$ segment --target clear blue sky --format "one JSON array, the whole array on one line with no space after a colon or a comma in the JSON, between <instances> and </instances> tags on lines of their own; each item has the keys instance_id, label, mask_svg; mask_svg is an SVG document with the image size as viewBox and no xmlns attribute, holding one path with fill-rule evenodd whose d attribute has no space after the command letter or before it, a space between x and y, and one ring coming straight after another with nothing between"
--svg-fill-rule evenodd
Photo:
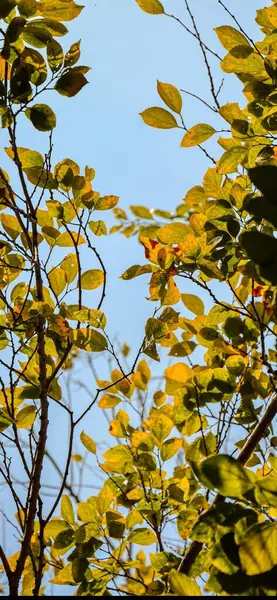
<instances>
[{"instance_id":1,"label":"clear blue sky","mask_svg":"<svg viewBox=\"0 0 277 600\"><path fill-rule=\"evenodd\" d=\"M162 16L152 16L142 12L134 0L83 0L86 5L81 17L69 24L70 33L63 41L65 47L82 37L82 64L92 66L88 77L90 84L74 99L61 98L53 92L45 99L56 111L59 123L54 137L54 157L55 163L68 156L83 166L87 164L96 169L95 188L103 194L114 194L120 196L120 206L127 209L130 204L144 204L150 208L173 210L190 187L199 184L209 163L198 149L179 149L181 132L177 130L164 131L150 128L143 123L138 113L150 106L162 104L156 91L156 79L193 91L211 101L207 76L196 40L186 34L182 27L172 20ZM127 342L136 349L140 343L145 322L155 307L144 298L147 294L146 277L126 283L118 279L122 272L132 264L145 262L142 249L135 239L126 240L122 235L97 238L97 244L108 271L108 292L104 308L107 315L110 335L119 334L122 341ZM216 0L192 0L191 5L204 41L223 56L223 51L212 28L224 24L233 24ZM255 10L271 3L259 0L226 0L232 12L236 14L248 33L256 39L260 37L259 29L253 25ZM184 118L188 127L200 122L205 122L222 126L204 106L194 100L184 97ZM26 123L22 128L22 138L19 144L43 151L47 135L36 132ZM95 440L107 439L106 427L100 419L96 407L86 420L84 428ZM66 442L65 436L57 437L57 429L63 428L64 413L56 408L55 421L50 436L51 449L56 448L61 460ZM239 100L241 86L233 75L227 76L221 97L222 103ZM181 0L165 0L164 5L167 10L177 15L190 26ZM206 147L217 157L221 151L212 140ZM222 79L217 61L213 61L217 83ZM3 157L2 167L9 168L9 162ZM77 403L83 403L82 395L78 394ZM64 588L56 588L55 593L64 593ZM10 552L15 548L10 538ZM88 257L87 267L91 264Z\"/></svg>"}]
</instances>

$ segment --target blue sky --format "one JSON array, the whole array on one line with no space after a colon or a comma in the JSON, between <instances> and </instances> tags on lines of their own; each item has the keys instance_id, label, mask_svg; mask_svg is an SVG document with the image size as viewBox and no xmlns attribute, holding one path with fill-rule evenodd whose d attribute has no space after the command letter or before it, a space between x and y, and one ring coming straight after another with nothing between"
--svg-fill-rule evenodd
<instances>
[{"instance_id":1,"label":"blue sky","mask_svg":"<svg viewBox=\"0 0 277 600\"><path fill-rule=\"evenodd\" d=\"M138 113L150 106L161 105L156 89L156 79L191 91L211 102L207 76L197 42L176 22L163 16L151 16L141 11L134 0L86 0L86 7L78 19L69 24L70 33L63 41L65 47L82 37L82 55L81 64L90 65L89 83L75 99L62 98L53 92L45 99L57 113L58 126L54 136L54 157L55 163L68 156L83 166L88 165L96 169L95 188L103 194L114 194L120 196L120 206L127 209L130 204L142 204L152 208L174 209L191 186L200 184L203 175L210 164L198 149L179 149L182 132L175 130L164 131L146 127ZM147 277L127 282L118 279L122 272L132 264L145 262L143 252L136 239L126 239L118 234L107 238L97 238L97 246L108 270L108 292L104 308L108 318L109 335L119 334L121 341L125 341L136 349L140 344L146 319L152 315L154 306L145 299L147 295ZM206 43L224 57L224 53L212 29L218 25L233 24L216 0L193 0L192 5L199 29ZM255 10L261 7L261 0L226 0L249 34L258 40L260 33L253 23ZM221 122L215 120L212 113L197 101L184 96L184 118L188 128L201 121L222 127ZM20 145L43 151L47 143L45 135L34 131L27 121L21 128L22 139L18 140ZM84 427L89 434L97 440L105 439L107 429L101 421L96 407L86 420ZM235 76L229 75L222 92L221 102L244 100L240 92L241 87ZM59 452L57 446L57 428L63 427L63 411L55 410L55 424L50 432L50 443L52 448L56 447L61 459L66 441L64 436L59 437ZM164 5L167 10L177 15L190 26L181 0L165 0ZM219 157L220 149L213 140L206 146L215 157ZM218 85L222 75L217 61L212 61ZM4 169L10 166L5 156L2 162ZM85 257L85 266L91 266L90 257ZM80 393L76 401L81 404L84 400ZM191 287L181 291L194 291Z\"/></svg>"}]
</instances>

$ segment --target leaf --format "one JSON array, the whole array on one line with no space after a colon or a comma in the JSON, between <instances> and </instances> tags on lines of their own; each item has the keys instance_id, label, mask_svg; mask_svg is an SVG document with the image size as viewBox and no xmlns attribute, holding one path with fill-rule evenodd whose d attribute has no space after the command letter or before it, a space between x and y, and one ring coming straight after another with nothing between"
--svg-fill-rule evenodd
<instances>
[{"instance_id":1,"label":"leaf","mask_svg":"<svg viewBox=\"0 0 277 600\"><path fill-rule=\"evenodd\" d=\"M146 219L153 219L152 215L149 209L143 206L130 205L130 209L135 216Z\"/></svg>"},{"instance_id":2,"label":"leaf","mask_svg":"<svg viewBox=\"0 0 277 600\"><path fill-rule=\"evenodd\" d=\"M10 13L16 5L17 4L16 0L1 0L0 13L0 17L1 19L5 19Z\"/></svg>"},{"instance_id":3,"label":"leaf","mask_svg":"<svg viewBox=\"0 0 277 600\"><path fill-rule=\"evenodd\" d=\"M16 417L16 425L18 429L24 429L28 428L32 426L36 417L36 407L33 405L28 405L20 410L17 414Z\"/></svg>"},{"instance_id":4,"label":"leaf","mask_svg":"<svg viewBox=\"0 0 277 600\"><path fill-rule=\"evenodd\" d=\"M82 289L89 290L97 289L99 286L103 285L104 281L104 274L102 270L97 269L93 269L87 271L82 274L81 279L81 285Z\"/></svg>"},{"instance_id":5,"label":"leaf","mask_svg":"<svg viewBox=\"0 0 277 600\"><path fill-rule=\"evenodd\" d=\"M62 268L56 268L51 270L48 276L53 292L58 296L64 289L66 287L66 283L65 272Z\"/></svg>"},{"instance_id":6,"label":"leaf","mask_svg":"<svg viewBox=\"0 0 277 600\"><path fill-rule=\"evenodd\" d=\"M4 229L9 236L13 241L16 240L16 239L21 232L21 227L17 219L17 218L12 215L5 214L1 214L1 222Z\"/></svg>"},{"instance_id":7,"label":"leaf","mask_svg":"<svg viewBox=\"0 0 277 600\"><path fill-rule=\"evenodd\" d=\"M80 435L80 438L82 443L88 451L96 455L96 445L93 439L82 431Z\"/></svg>"},{"instance_id":8,"label":"leaf","mask_svg":"<svg viewBox=\"0 0 277 600\"><path fill-rule=\"evenodd\" d=\"M261 165L261 166L249 169L248 174L252 183L253 183L255 187L259 189L268 201L272 201L272 203L275 203L276 194L277 178L277 167L270 165Z\"/></svg>"},{"instance_id":9,"label":"leaf","mask_svg":"<svg viewBox=\"0 0 277 600\"><path fill-rule=\"evenodd\" d=\"M164 83L157 81L157 90L161 98L170 109L179 114L181 113L182 107L182 97L178 89L174 86L170 84Z\"/></svg>"},{"instance_id":10,"label":"leaf","mask_svg":"<svg viewBox=\"0 0 277 600\"><path fill-rule=\"evenodd\" d=\"M275 229L277 229L277 207L272 203L267 201L265 197L258 196L258 197L251 198L247 202L245 208L249 213L261 218L265 219L274 225Z\"/></svg>"},{"instance_id":11,"label":"leaf","mask_svg":"<svg viewBox=\"0 0 277 600\"><path fill-rule=\"evenodd\" d=\"M176 244L180 243L184 241L185 237L190 231L189 227L185 224L181 222L175 222L164 226L157 231L157 236L160 241L165 244L169 244L173 243Z\"/></svg>"},{"instance_id":12,"label":"leaf","mask_svg":"<svg viewBox=\"0 0 277 600\"><path fill-rule=\"evenodd\" d=\"M205 485L210 484L210 489L217 489L222 496L237 497L245 494L248 491L253 488L254 483L247 470L235 459L227 455L222 454L208 458L201 463L201 471L205 478Z\"/></svg>"},{"instance_id":13,"label":"leaf","mask_svg":"<svg viewBox=\"0 0 277 600\"><path fill-rule=\"evenodd\" d=\"M42 104L36 104L31 107L26 109L25 113L28 118L32 123L37 130L45 132L54 129L56 126L56 116L52 109L48 105Z\"/></svg>"},{"instance_id":14,"label":"leaf","mask_svg":"<svg viewBox=\"0 0 277 600\"><path fill-rule=\"evenodd\" d=\"M261 574L271 570L277 563L277 555L276 551L277 545L277 527L275 523L265 524L255 526L248 530L244 540L239 546L239 555L242 567L246 574L251 576Z\"/></svg>"},{"instance_id":15,"label":"leaf","mask_svg":"<svg viewBox=\"0 0 277 600\"><path fill-rule=\"evenodd\" d=\"M122 469L123 464L125 468L132 466L133 462L133 458L127 446L121 445L110 448L104 452L103 456L108 463L112 465L115 470L118 470L118 472L124 472Z\"/></svg>"},{"instance_id":16,"label":"leaf","mask_svg":"<svg viewBox=\"0 0 277 600\"><path fill-rule=\"evenodd\" d=\"M65 232L59 235L59 236L56 241L56 244L61 247L70 247L74 246L74 241L77 246L85 243L85 241L83 237L78 233L74 231L69 232Z\"/></svg>"},{"instance_id":17,"label":"leaf","mask_svg":"<svg viewBox=\"0 0 277 600\"><path fill-rule=\"evenodd\" d=\"M141 265L143 266L138 265L134 265L129 268L121 275L121 279L125 280L129 280L144 274L151 273L158 270L158 268L153 265L148 264L146 265Z\"/></svg>"},{"instance_id":18,"label":"leaf","mask_svg":"<svg viewBox=\"0 0 277 600\"><path fill-rule=\"evenodd\" d=\"M74 19L80 14L84 7L76 4L73 0L40 0L38 8L39 13L45 17L56 19L58 21L69 21Z\"/></svg>"},{"instance_id":19,"label":"leaf","mask_svg":"<svg viewBox=\"0 0 277 600\"><path fill-rule=\"evenodd\" d=\"M261 232L255 230L242 233L239 239L241 245L246 252L248 256L255 264L259 265L261 275L275 285L277 284L277 240L273 237Z\"/></svg>"},{"instance_id":20,"label":"leaf","mask_svg":"<svg viewBox=\"0 0 277 600\"><path fill-rule=\"evenodd\" d=\"M225 151L218 162L217 167L219 174L228 174L232 173L236 171L239 164L241 164L248 154L249 148L241 146L237 146L229 149Z\"/></svg>"},{"instance_id":21,"label":"leaf","mask_svg":"<svg viewBox=\"0 0 277 600\"><path fill-rule=\"evenodd\" d=\"M104 394L101 398L98 404L99 408L106 409L113 408L118 405L121 401L121 400L118 396L111 394Z\"/></svg>"},{"instance_id":22,"label":"leaf","mask_svg":"<svg viewBox=\"0 0 277 600\"><path fill-rule=\"evenodd\" d=\"M182 440L179 438L173 438L166 440L162 445L160 451L161 459L162 461L166 461L172 458L179 451L182 446Z\"/></svg>"},{"instance_id":23,"label":"leaf","mask_svg":"<svg viewBox=\"0 0 277 600\"><path fill-rule=\"evenodd\" d=\"M173 427L173 423L171 419L161 412L156 410L151 417L147 420L148 426L152 434L160 444L170 433Z\"/></svg>"},{"instance_id":24,"label":"leaf","mask_svg":"<svg viewBox=\"0 0 277 600\"><path fill-rule=\"evenodd\" d=\"M216 33L219 40L224 48L228 51L237 46L243 45L250 46L250 45L246 37L242 33L231 26L220 26L213 29Z\"/></svg>"},{"instance_id":25,"label":"leaf","mask_svg":"<svg viewBox=\"0 0 277 600\"><path fill-rule=\"evenodd\" d=\"M61 501L61 516L64 520L70 524L74 525L75 523L73 506L71 500L68 495L63 495Z\"/></svg>"},{"instance_id":26,"label":"leaf","mask_svg":"<svg viewBox=\"0 0 277 600\"><path fill-rule=\"evenodd\" d=\"M97 236L107 235L107 228L105 222L100 220L101 221L91 221L89 222L89 226L92 232Z\"/></svg>"},{"instance_id":27,"label":"leaf","mask_svg":"<svg viewBox=\"0 0 277 600\"><path fill-rule=\"evenodd\" d=\"M139 113L145 123L150 126L157 128L164 129L169 129L174 128L178 126L177 122L174 116L168 111L162 108L158 107L152 107L147 109L140 113Z\"/></svg>"},{"instance_id":28,"label":"leaf","mask_svg":"<svg viewBox=\"0 0 277 600\"><path fill-rule=\"evenodd\" d=\"M264 62L261 56L250 47L249 44L243 44L235 47L226 55L221 63L221 69L226 73L242 73L252 75L257 75L261 74L264 70Z\"/></svg>"},{"instance_id":29,"label":"leaf","mask_svg":"<svg viewBox=\"0 0 277 600\"><path fill-rule=\"evenodd\" d=\"M113 208L118 204L119 198L119 197L111 195L109 196L100 197L97 201L95 206L95 210L108 210Z\"/></svg>"},{"instance_id":30,"label":"leaf","mask_svg":"<svg viewBox=\"0 0 277 600\"><path fill-rule=\"evenodd\" d=\"M37 166L29 168L25 168L25 172L28 179L33 185L40 188L49 189L58 189L58 184L54 177L52 173L41 167L35 167Z\"/></svg>"},{"instance_id":31,"label":"leaf","mask_svg":"<svg viewBox=\"0 0 277 600\"><path fill-rule=\"evenodd\" d=\"M50 580L49 579L49 583L55 584L58 585L76 585L76 584L73 578L72 571L72 563L70 563L58 571L56 576Z\"/></svg>"},{"instance_id":32,"label":"leaf","mask_svg":"<svg viewBox=\"0 0 277 600\"><path fill-rule=\"evenodd\" d=\"M191 147L196 146L209 139L217 131L213 127L207 124L202 124L202 123L194 126L187 131L183 138L181 143L181 147Z\"/></svg>"},{"instance_id":33,"label":"leaf","mask_svg":"<svg viewBox=\"0 0 277 600\"><path fill-rule=\"evenodd\" d=\"M65 55L64 64L66 67L73 66L77 63L80 57L81 52L80 51L80 40L77 42L72 44L69 49L67 53Z\"/></svg>"},{"instance_id":34,"label":"leaf","mask_svg":"<svg viewBox=\"0 0 277 600\"><path fill-rule=\"evenodd\" d=\"M181 294L181 298L186 308L192 312L196 315L203 315L205 309L203 301L197 296L192 294Z\"/></svg>"},{"instance_id":35,"label":"leaf","mask_svg":"<svg viewBox=\"0 0 277 600\"><path fill-rule=\"evenodd\" d=\"M48 64L52 72L52 73L56 73L62 67L64 59L64 55L62 46L54 39L53 39L48 42L47 47L47 58Z\"/></svg>"},{"instance_id":36,"label":"leaf","mask_svg":"<svg viewBox=\"0 0 277 600\"><path fill-rule=\"evenodd\" d=\"M128 537L128 541L142 546L148 546L153 544L156 543L157 539L156 535L151 529L145 528L137 528L130 533Z\"/></svg>"},{"instance_id":37,"label":"leaf","mask_svg":"<svg viewBox=\"0 0 277 600\"><path fill-rule=\"evenodd\" d=\"M181 573L174 569L172 569L169 574L168 580L171 588L176 595L181 596L202 596L201 591L199 587L196 582L186 575Z\"/></svg>"},{"instance_id":38,"label":"leaf","mask_svg":"<svg viewBox=\"0 0 277 600\"><path fill-rule=\"evenodd\" d=\"M14 421L9 415L6 411L0 409L0 432L1 432L8 428Z\"/></svg>"},{"instance_id":39,"label":"leaf","mask_svg":"<svg viewBox=\"0 0 277 600\"><path fill-rule=\"evenodd\" d=\"M85 328L76 329L71 331L71 339L74 345L81 349L92 352L101 352L107 349L108 347L107 341L105 337L99 332L91 329Z\"/></svg>"},{"instance_id":40,"label":"leaf","mask_svg":"<svg viewBox=\"0 0 277 600\"><path fill-rule=\"evenodd\" d=\"M150 14L163 14L164 10L163 6L159 0L136 0L137 4L139 5L142 10Z\"/></svg>"},{"instance_id":41,"label":"leaf","mask_svg":"<svg viewBox=\"0 0 277 600\"><path fill-rule=\"evenodd\" d=\"M64 73L61 76L57 81L54 87L59 94L65 96L69 97L73 97L81 91L81 90L88 82L84 75L82 73L74 71L72 69Z\"/></svg>"}]
</instances>

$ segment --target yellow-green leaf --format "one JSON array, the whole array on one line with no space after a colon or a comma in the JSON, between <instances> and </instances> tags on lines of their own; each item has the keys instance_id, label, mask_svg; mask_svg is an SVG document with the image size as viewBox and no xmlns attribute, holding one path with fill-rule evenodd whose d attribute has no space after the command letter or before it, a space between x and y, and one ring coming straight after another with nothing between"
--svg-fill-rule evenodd
<instances>
[{"instance_id":1,"label":"yellow-green leaf","mask_svg":"<svg viewBox=\"0 0 277 600\"><path fill-rule=\"evenodd\" d=\"M69 21L75 19L80 13L84 7L76 4L73 0L41 0L38 5L38 11L43 17L48 18L52 18L58 21Z\"/></svg>"},{"instance_id":2,"label":"yellow-green leaf","mask_svg":"<svg viewBox=\"0 0 277 600\"><path fill-rule=\"evenodd\" d=\"M165 244L170 244L172 243L177 244L183 242L185 237L190 231L189 227L185 224L181 222L177 221L178 222L171 223L159 229L157 233L157 236L160 241Z\"/></svg>"},{"instance_id":3,"label":"yellow-green leaf","mask_svg":"<svg viewBox=\"0 0 277 600\"><path fill-rule=\"evenodd\" d=\"M160 451L162 461L166 461L170 459L179 451L182 446L182 440L179 438L173 438L166 440L162 445Z\"/></svg>"},{"instance_id":4,"label":"yellow-green leaf","mask_svg":"<svg viewBox=\"0 0 277 600\"><path fill-rule=\"evenodd\" d=\"M219 40L224 48L228 51L237 46L242 45L250 46L250 45L246 37L242 33L231 26L220 26L213 29L216 33Z\"/></svg>"},{"instance_id":5,"label":"yellow-green leaf","mask_svg":"<svg viewBox=\"0 0 277 600\"><path fill-rule=\"evenodd\" d=\"M137 4L139 5L142 10L150 14L163 14L164 10L163 6L159 0L136 0Z\"/></svg>"},{"instance_id":6,"label":"yellow-green leaf","mask_svg":"<svg viewBox=\"0 0 277 600\"><path fill-rule=\"evenodd\" d=\"M89 222L89 226L92 232L97 236L107 235L107 228L105 222L101 220L97 221L93 221Z\"/></svg>"},{"instance_id":7,"label":"yellow-green leaf","mask_svg":"<svg viewBox=\"0 0 277 600\"><path fill-rule=\"evenodd\" d=\"M241 146L237 146L229 149L225 151L218 162L218 166L217 166L219 174L230 174L236 171L239 164L246 158L249 148Z\"/></svg>"},{"instance_id":8,"label":"yellow-green leaf","mask_svg":"<svg viewBox=\"0 0 277 600\"><path fill-rule=\"evenodd\" d=\"M203 301L197 296L192 294L181 294L181 298L183 302L187 309L194 313L196 315L203 315L205 309Z\"/></svg>"},{"instance_id":9,"label":"yellow-green leaf","mask_svg":"<svg viewBox=\"0 0 277 600\"><path fill-rule=\"evenodd\" d=\"M196 146L209 139L217 131L213 127L207 124L202 124L202 123L194 126L187 131L183 138L181 142L181 147L191 147Z\"/></svg>"},{"instance_id":10,"label":"yellow-green leaf","mask_svg":"<svg viewBox=\"0 0 277 600\"><path fill-rule=\"evenodd\" d=\"M102 270L97 269L93 269L87 271L82 274L81 279L81 285L82 289L89 290L97 289L97 288L103 284L104 280L104 274Z\"/></svg>"},{"instance_id":11,"label":"yellow-green leaf","mask_svg":"<svg viewBox=\"0 0 277 600\"><path fill-rule=\"evenodd\" d=\"M75 521L74 516L74 511L73 506L71 500L68 495L63 495L61 501L61 516L64 520L70 524L74 525Z\"/></svg>"},{"instance_id":12,"label":"yellow-green leaf","mask_svg":"<svg viewBox=\"0 0 277 600\"><path fill-rule=\"evenodd\" d=\"M156 534L150 529L146 528L137 528L130 533L128 537L128 541L142 546L148 546L154 544L157 540Z\"/></svg>"},{"instance_id":13,"label":"yellow-green leaf","mask_svg":"<svg viewBox=\"0 0 277 600\"><path fill-rule=\"evenodd\" d=\"M145 123L150 126L157 128L164 129L169 129L178 127L178 124L174 116L168 111L162 108L158 107L152 107L147 109L140 113L140 115Z\"/></svg>"},{"instance_id":14,"label":"yellow-green leaf","mask_svg":"<svg viewBox=\"0 0 277 600\"><path fill-rule=\"evenodd\" d=\"M16 425L18 429L25 429L30 427L33 425L36 415L36 409L34 405L28 405L20 410L17 414L16 419Z\"/></svg>"},{"instance_id":15,"label":"yellow-green leaf","mask_svg":"<svg viewBox=\"0 0 277 600\"><path fill-rule=\"evenodd\" d=\"M65 272L62 268L56 268L51 270L48 276L53 292L58 296L64 289L66 285L66 281Z\"/></svg>"},{"instance_id":16,"label":"yellow-green leaf","mask_svg":"<svg viewBox=\"0 0 277 600\"><path fill-rule=\"evenodd\" d=\"M82 431L80 435L80 438L82 443L88 451L94 454L96 454L96 444L92 438L83 431Z\"/></svg>"},{"instance_id":17,"label":"yellow-green leaf","mask_svg":"<svg viewBox=\"0 0 277 600\"><path fill-rule=\"evenodd\" d=\"M265 523L254 527L247 531L245 538L239 547L239 555L243 570L249 576L262 574L270 570L277 565L277 554L276 550L277 546L277 527L276 523Z\"/></svg>"},{"instance_id":18,"label":"yellow-green leaf","mask_svg":"<svg viewBox=\"0 0 277 600\"><path fill-rule=\"evenodd\" d=\"M173 85L157 81L157 90L161 98L170 109L179 114L181 113L182 107L182 98L180 93L178 89Z\"/></svg>"},{"instance_id":19,"label":"yellow-green leaf","mask_svg":"<svg viewBox=\"0 0 277 600\"><path fill-rule=\"evenodd\" d=\"M172 590L176 595L181 596L202 596L201 591L197 583L192 579L185 574L181 573L174 569L171 569L169 576L169 583Z\"/></svg>"}]
</instances>

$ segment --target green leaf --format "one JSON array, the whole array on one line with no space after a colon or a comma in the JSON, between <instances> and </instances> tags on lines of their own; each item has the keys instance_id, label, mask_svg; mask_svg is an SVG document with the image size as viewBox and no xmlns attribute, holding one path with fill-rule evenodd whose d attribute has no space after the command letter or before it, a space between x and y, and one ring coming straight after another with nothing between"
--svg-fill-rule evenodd
<instances>
[{"instance_id":1,"label":"green leaf","mask_svg":"<svg viewBox=\"0 0 277 600\"><path fill-rule=\"evenodd\" d=\"M248 170L248 174L252 183L253 183L255 187L259 189L269 202L272 200L272 203L274 203L276 198L277 176L277 167L270 165L260 165L262 166L252 168Z\"/></svg>"},{"instance_id":2,"label":"green leaf","mask_svg":"<svg viewBox=\"0 0 277 600\"><path fill-rule=\"evenodd\" d=\"M274 225L277 230L277 207L272 203L267 201L266 197L259 196L250 199L246 204L245 208L249 213L254 215L260 218L265 219Z\"/></svg>"},{"instance_id":3,"label":"green leaf","mask_svg":"<svg viewBox=\"0 0 277 600\"><path fill-rule=\"evenodd\" d=\"M170 109L179 114L181 113L182 107L182 98L180 93L178 89L173 85L157 81L157 90L161 98Z\"/></svg>"},{"instance_id":4,"label":"green leaf","mask_svg":"<svg viewBox=\"0 0 277 600\"><path fill-rule=\"evenodd\" d=\"M68 495L63 495L61 501L61 517L68 523L74 525L75 523L73 506L71 500Z\"/></svg>"},{"instance_id":5,"label":"green leaf","mask_svg":"<svg viewBox=\"0 0 277 600\"><path fill-rule=\"evenodd\" d=\"M246 37L242 33L231 26L220 26L213 29L216 33L219 40L224 48L228 51L237 46L243 45L250 46L250 45Z\"/></svg>"},{"instance_id":6,"label":"green leaf","mask_svg":"<svg viewBox=\"0 0 277 600\"><path fill-rule=\"evenodd\" d=\"M87 271L82 274L81 279L81 285L82 289L89 290L97 289L99 286L103 285L104 281L104 274L102 270L97 269L93 269Z\"/></svg>"},{"instance_id":7,"label":"green leaf","mask_svg":"<svg viewBox=\"0 0 277 600\"><path fill-rule=\"evenodd\" d=\"M277 563L277 554L276 550L277 546L277 528L276 523L264 524L254 526L249 530L248 530L244 540L239 547L239 556L243 570L248 575L256 575L264 573L271 570Z\"/></svg>"},{"instance_id":8,"label":"green leaf","mask_svg":"<svg viewBox=\"0 0 277 600\"><path fill-rule=\"evenodd\" d=\"M83 431L82 431L80 435L80 438L82 443L88 451L96 455L96 445L93 439Z\"/></svg>"},{"instance_id":9,"label":"green leaf","mask_svg":"<svg viewBox=\"0 0 277 600\"><path fill-rule=\"evenodd\" d=\"M89 222L89 226L92 232L97 236L107 235L107 228L105 222L100 220L101 221L91 221Z\"/></svg>"},{"instance_id":10,"label":"green leaf","mask_svg":"<svg viewBox=\"0 0 277 600\"><path fill-rule=\"evenodd\" d=\"M17 4L16 0L1 0L0 11L0 18L3 19L7 17L16 5Z\"/></svg>"},{"instance_id":11,"label":"green leaf","mask_svg":"<svg viewBox=\"0 0 277 600\"><path fill-rule=\"evenodd\" d=\"M52 72L52 73L56 73L62 67L64 59L64 55L62 46L54 39L53 39L48 42L47 47L47 58L48 64Z\"/></svg>"},{"instance_id":12,"label":"green leaf","mask_svg":"<svg viewBox=\"0 0 277 600\"><path fill-rule=\"evenodd\" d=\"M36 407L33 405L28 405L20 410L17 414L16 417L16 425L18 429L24 429L28 428L32 426L36 417Z\"/></svg>"},{"instance_id":13,"label":"green leaf","mask_svg":"<svg viewBox=\"0 0 277 600\"><path fill-rule=\"evenodd\" d=\"M140 113L140 115L145 123L150 126L157 128L164 129L169 129L178 127L178 124L174 116L168 111L162 108L158 107L152 107L147 109Z\"/></svg>"},{"instance_id":14,"label":"green leaf","mask_svg":"<svg viewBox=\"0 0 277 600\"><path fill-rule=\"evenodd\" d=\"M260 272L261 275L275 285L277 284L277 240L273 237L255 230L242 233L239 239L241 245L246 252L248 256L253 262L259 266Z\"/></svg>"},{"instance_id":15,"label":"green leaf","mask_svg":"<svg viewBox=\"0 0 277 600\"><path fill-rule=\"evenodd\" d=\"M39 13L45 17L53 18L58 21L69 21L75 19L80 14L84 7L76 4L73 0L40 0L38 7Z\"/></svg>"},{"instance_id":16,"label":"green leaf","mask_svg":"<svg viewBox=\"0 0 277 600\"><path fill-rule=\"evenodd\" d=\"M84 75L72 69L64 73L63 73L54 86L57 92L61 95L69 97L73 97L80 92L80 91L88 82Z\"/></svg>"},{"instance_id":17,"label":"green leaf","mask_svg":"<svg viewBox=\"0 0 277 600\"><path fill-rule=\"evenodd\" d=\"M174 569L172 569L169 574L169 578L168 578L170 586L172 590L176 595L181 596L202 596L201 591L199 587L196 582L186 575L181 573Z\"/></svg>"},{"instance_id":18,"label":"green leaf","mask_svg":"<svg viewBox=\"0 0 277 600\"><path fill-rule=\"evenodd\" d=\"M191 147L196 146L209 139L217 131L213 127L207 124L200 123L194 126L187 131L183 138L181 142L181 147Z\"/></svg>"},{"instance_id":19,"label":"green leaf","mask_svg":"<svg viewBox=\"0 0 277 600\"><path fill-rule=\"evenodd\" d=\"M218 162L217 168L220 174L228 174L232 173L236 171L239 164L241 164L248 154L249 148L241 146L237 146L229 149L225 151Z\"/></svg>"},{"instance_id":20,"label":"green leaf","mask_svg":"<svg viewBox=\"0 0 277 600\"><path fill-rule=\"evenodd\" d=\"M151 529L145 528L137 528L130 533L128 537L128 541L142 546L148 546L153 544L156 543L157 539L156 535Z\"/></svg>"},{"instance_id":21,"label":"green leaf","mask_svg":"<svg viewBox=\"0 0 277 600\"><path fill-rule=\"evenodd\" d=\"M201 464L200 467L205 479L205 486L209 481L210 489L217 489L222 496L238 497L244 494L253 488L254 483L249 471L248 471L235 459L227 455L222 454L205 459Z\"/></svg>"},{"instance_id":22,"label":"green leaf","mask_svg":"<svg viewBox=\"0 0 277 600\"><path fill-rule=\"evenodd\" d=\"M196 315L203 315L205 310L204 304L202 300L197 296L192 294L181 294L181 298L183 302L187 309L194 313Z\"/></svg>"},{"instance_id":23,"label":"green leaf","mask_svg":"<svg viewBox=\"0 0 277 600\"><path fill-rule=\"evenodd\" d=\"M150 14L163 14L164 10L163 6L159 0L136 0L137 4L139 5L142 10Z\"/></svg>"}]
</instances>

